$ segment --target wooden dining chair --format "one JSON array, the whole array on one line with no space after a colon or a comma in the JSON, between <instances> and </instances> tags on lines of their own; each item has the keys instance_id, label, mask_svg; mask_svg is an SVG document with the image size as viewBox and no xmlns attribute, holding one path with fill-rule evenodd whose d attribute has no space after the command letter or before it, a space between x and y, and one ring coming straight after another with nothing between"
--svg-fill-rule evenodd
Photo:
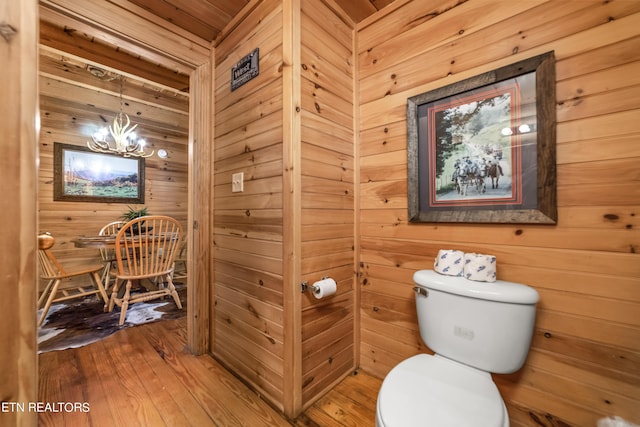
<instances>
[{"instance_id":1,"label":"wooden dining chair","mask_svg":"<svg viewBox=\"0 0 640 427\"><path fill-rule=\"evenodd\" d=\"M188 274L187 265L187 238L185 237L183 241L175 261L174 273L172 277L174 279L186 279Z\"/></svg>"},{"instance_id":2,"label":"wooden dining chair","mask_svg":"<svg viewBox=\"0 0 640 427\"><path fill-rule=\"evenodd\" d=\"M102 283L104 284L105 290L109 289L112 281L115 281L116 261L115 248L100 248L99 251L104 264L104 269L101 276ZM121 227L125 225L127 221L115 221L107 224L99 231L99 236L116 236Z\"/></svg>"},{"instance_id":3,"label":"wooden dining chair","mask_svg":"<svg viewBox=\"0 0 640 427\"><path fill-rule=\"evenodd\" d=\"M173 271L176 257L180 249L183 238L183 231L179 222L170 216L152 215L137 218L129 222L121 228L116 237L115 252L117 263L116 281L112 290L109 305L109 311L113 310L116 305L121 308L119 326L124 325L127 309L130 304L158 299L168 296L172 297L178 308L182 310L182 305L172 279Z\"/></svg>"},{"instance_id":4,"label":"wooden dining chair","mask_svg":"<svg viewBox=\"0 0 640 427\"><path fill-rule=\"evenodd\" d=\"M47 315L52 303L99 294L104 301L105 312L108 306L108 297L101 280L99 273L103 270L104 266L99 264L75 269L71 271L64 268L51 251L56 239L47 232L38 236L38 255L40 270L40 277L48 282L38 302L38 307L44 306L43 310L38 322L38 326L42 324ZM59 289L62 280L87 275L90 280L89 284L83 284L78 286Z\"/></svg>"}]
</instances>

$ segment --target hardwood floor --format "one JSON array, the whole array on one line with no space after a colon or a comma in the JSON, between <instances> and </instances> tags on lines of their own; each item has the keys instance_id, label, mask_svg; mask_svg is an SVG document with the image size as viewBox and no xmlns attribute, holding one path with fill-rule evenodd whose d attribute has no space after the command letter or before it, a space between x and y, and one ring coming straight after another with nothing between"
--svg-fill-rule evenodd
<instances>
[{"instance_id":1,"label":"hardwood floor","mask_svg":"<svg viewBox=\"0 0 640 427\"><path fill-rule=\"evenodd\" d=\"M348 377L295 420L287 420L211 357L206 355L194 356L184 351L185 345L186 322L185 318L176 320L167 320L122 330L109 337L85 347L41 354L39 358L39 401L41 405L50 405L39 416L39 426L198 426L234 426L251 427L274 426L374 426L376 398L381 380L360 372Z\"/></svg>"}]
</instances>

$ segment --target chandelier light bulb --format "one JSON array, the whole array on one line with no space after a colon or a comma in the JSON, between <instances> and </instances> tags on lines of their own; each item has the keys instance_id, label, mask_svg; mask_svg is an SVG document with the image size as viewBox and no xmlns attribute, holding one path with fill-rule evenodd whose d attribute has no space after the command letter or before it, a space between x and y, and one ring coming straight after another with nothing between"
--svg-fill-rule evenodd
<instances>
[{"instance_id":1,"label":"chandelier light bulb","mask_svg":"<svg viewBox=\"0 0 640 427\"><path fill-rule=\"evenodd\" d=\"M107 128L103 127L93 133L92 138L97 140L100 141L105 141L107 136L109 132Z\"/></svg>"}]
</instances>

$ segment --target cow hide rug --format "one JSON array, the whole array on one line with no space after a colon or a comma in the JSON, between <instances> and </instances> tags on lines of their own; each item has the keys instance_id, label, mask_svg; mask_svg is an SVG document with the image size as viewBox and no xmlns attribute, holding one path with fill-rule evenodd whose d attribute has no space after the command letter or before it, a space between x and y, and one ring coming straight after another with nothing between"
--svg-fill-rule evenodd
<instances>
[{"instance_id":1,"label":"cow hide rug","mask_svg":"<svg viewBox=\"0 0 640 427\"><path fill-rule=\"evenodd\" d=\"M176 283L176 287L183 306L182 310L178 309L172 298L166 296L164 299L132 304L128 307L124 326L118 326L120 314L120 308L116 306L112 312L103 312L104 303L93 296L82 300L76 300L52 305L43 325L38 330L38 349L40 353L81 347L100 340L116 332L121 329L164 319L175 319L186 316L186 286Z\"/></svg>"}]
</instances>

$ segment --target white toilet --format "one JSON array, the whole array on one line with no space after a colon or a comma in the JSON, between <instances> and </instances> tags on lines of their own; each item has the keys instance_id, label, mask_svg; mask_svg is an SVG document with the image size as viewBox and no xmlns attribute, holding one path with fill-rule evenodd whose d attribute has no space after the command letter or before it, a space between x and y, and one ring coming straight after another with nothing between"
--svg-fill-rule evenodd
<instances>
[{"instance_id":1,"label":"white toilet","mask_svg":"<svg viewBox=\"0 0 640 427\"><path fill-rule=\"evenodd\" d=\"M539 298L537 291L526 285L502 281L492 283L471 281L462 277L446 276L431 270L419 270L414 275L417 312L421 338L436 355L419 354L403 361L392 369L384 380L378 395L376 419L376 427L409 427L413 426L454 427L509 427L509 417L503 401L490 373L511 373L520 369L526 358L534 329L536 304Z\"/></svg>"}]
</instances>

